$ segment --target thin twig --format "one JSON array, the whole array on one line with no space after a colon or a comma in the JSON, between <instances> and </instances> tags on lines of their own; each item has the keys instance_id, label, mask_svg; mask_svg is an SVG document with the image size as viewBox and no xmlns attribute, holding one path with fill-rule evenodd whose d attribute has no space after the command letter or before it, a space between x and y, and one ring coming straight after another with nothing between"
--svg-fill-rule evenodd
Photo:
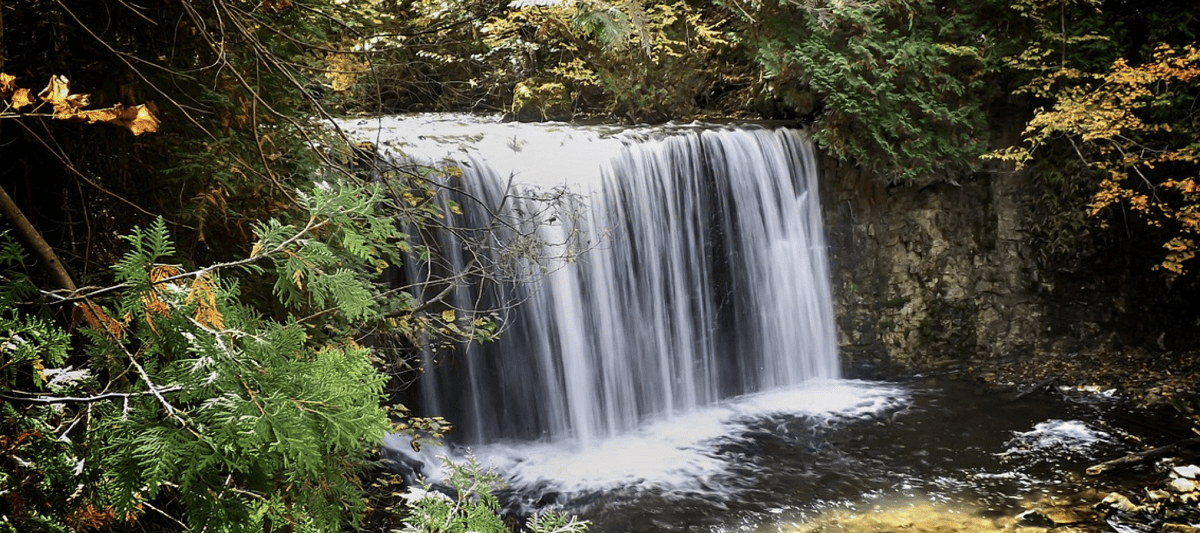
<instances>
[{"instance_id":1,"label":"thin twig","mask_svg":"<svg viewBox=\"0 0 1200 533\"><path fill-rule=\"evenodd\" d=\"M20 391L10 391L17 394L27 394L31 396L16 396L9 394L0 393L0 399L8 401L26 403L49 404L76 403L91 403L120 398L125 398L175 392L185 389L181 386L171 386L150 391L130 393L106 393L93 396L81 397L63 397L39 395L32 393Z\"/></svg>"}]
</instances>

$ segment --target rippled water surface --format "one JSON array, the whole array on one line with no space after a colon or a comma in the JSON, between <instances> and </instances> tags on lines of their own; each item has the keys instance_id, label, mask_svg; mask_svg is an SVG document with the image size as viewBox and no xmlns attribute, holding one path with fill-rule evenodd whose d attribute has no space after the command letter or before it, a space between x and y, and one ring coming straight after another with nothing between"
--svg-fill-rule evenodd
<instances>
[{"instance_id":1,"label":"rippled water surface","mask_svg":"<svg viewBox=\"0 0 1200 533\"><path fill-rule=\"evenodd\" d=\"M905 513L926 516L938 509L939 520L960 523L964 532L996 518L1017 515L1025 499L1078 492L1086 466L1123 453L1120 434L1143 432L1148 422L1119 409L1114 399L1102 393L1016 395L1011 392L984 391L978 384L955 380L923 379L902 383L823 381L796 388L742 397L702 411L648 423L637 432L584 449L556 443L500 443L471 450L482 462L507 477L510 486L502 492L509 512L523 515L549 505L592 521L592 532L729 531L773 531L794 529L817 518L871 512L883 507L903 508ZM829 531L877 529L840 526Z\"/></svg>"}]
</instances>

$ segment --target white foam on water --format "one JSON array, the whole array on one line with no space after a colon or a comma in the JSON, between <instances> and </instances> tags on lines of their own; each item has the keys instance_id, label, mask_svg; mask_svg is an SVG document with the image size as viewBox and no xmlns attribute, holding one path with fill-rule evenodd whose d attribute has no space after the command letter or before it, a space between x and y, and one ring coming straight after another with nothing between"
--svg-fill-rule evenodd
<instances>
[{"instance_id":1,"label":"white foam on water","mask_svg":"<svg viewBox=\"0 0 1200 533\"><path fill-rule=\"evenodd\" d=\"M782 416L810 416L825 422L856 419L898 408L908 402L908 392L900 386L844 380L817 380L799 386L743 396L692 412L650 421L633 432L600 440L592 446L582 446L572 440L553 442L512 442L483 445L470 451L484 467L501 474L512 487L519 491L525 488L569 494L616 490L651 490L662 494L679 493L708 493L715 496L727 496L737 490L723 482L738 457L720 454L719 446L737 441L755 421ZM465 450L457 450L451 458L461 460Z\"/></svg>"},{"instance_id":2,"label":"white foam on water","mask_svg":"<svg viewBox=\"0 0 1200 533\"><path fill-rule=\"evenodd\" d=\"M603 164L610 159L628 139L621 130L610 127L509 122L502 122L499 117L449 114L418 114L412 115L375 117L340 121L339 125L355 138L368 140L377 145L383 157L395 160L406 159L431 165L447 161L471 165L473 160L484 159L501 176L512 176L514 184L546 188L565 186L576 188L580 192L590 192L599 186Z\"/></svg>"},{"instance_id":3,"label":"white foam on water","mask_svg":"<svg viewBox=\"0 0 1200 533\"><path fill-rule=\"evenodd\" d=\"M1116 442L1110 435L1102 431L1094 429L1084 422L1077 420L1063 420L1051 419L1035 425L1033 430L1026 432L1014 432L1014 438L1010 443L1005 455L1013 455L1051 450L1086 451L1098 444Z\"/></svg>"}]
</instances>

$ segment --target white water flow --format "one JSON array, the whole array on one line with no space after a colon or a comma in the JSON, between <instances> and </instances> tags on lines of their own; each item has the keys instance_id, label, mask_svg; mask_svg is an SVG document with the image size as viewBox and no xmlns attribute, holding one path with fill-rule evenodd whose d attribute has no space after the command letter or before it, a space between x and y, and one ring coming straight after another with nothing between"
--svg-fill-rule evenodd
<instances>
[{"instance_id":1,"label":"white water flow","mask_svg":"<svg viewBox=\"0 0 1200 533\"><path fill-rule=\"evenodd\" d=\"M451 254L449 268L462 268L471 256L532 282L457 288L446 301L459 310L519 301L504 314L505 331L499 342L431 353L421 382L423 413L443 416L456 425L457 441L470 445L513 440L573 443L573 449L588 449L630 433L648 421L666 425L712 409L722 399L837 377L839 366L813 147L802 132L784 128L682 127L610 131L426 118L350 123L349 128L371 133L381 147L431 161L455 160L463 164L461 209L449 222L463 228L509 226L485 243L466 230L436 237L440 249L469 249L471 253ZM418 261L409 266L409 278L420 279L431 267ZM579 196L555 196L564 190ZM435 286L425 298L443 290Z\"/></svg>"}]
</instances>

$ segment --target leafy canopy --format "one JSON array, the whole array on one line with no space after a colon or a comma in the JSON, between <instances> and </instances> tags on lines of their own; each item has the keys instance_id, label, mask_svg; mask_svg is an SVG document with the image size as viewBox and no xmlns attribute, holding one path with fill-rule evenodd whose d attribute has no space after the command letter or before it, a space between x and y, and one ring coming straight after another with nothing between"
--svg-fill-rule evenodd
<instances>
[{"instance_id":1,"label":"leafy canopy","mask_svg":"<svg viewBox=\"0 0 1200 533\"><path fill-rule=\"evenodd\" d=\"M995 157L1012 160L1022 165L1033 159L1035 150L1062 139L1072 144L1076 154L1101 178L1088 210L1093 216L1123 204L1154 227L1164 229L1162 246L1166 251L1159 267L1176 276L1185 272L1185 263L1196 256L1196 239L1200 229L1200 195L1196 181L1200 168L1200 125L1194 113L1182 113L1200 94L1200 51L1193 44L1179 50L1164 44L1157 47L1149 61L1134 65L1119 57L1105 72L1093 73L1060 70L1053 75L1057 90L1043 89L1053 98L1051 106L1039 109L1024 131L1024 144L997 153Z\"/></svg>"}]
</instances>

